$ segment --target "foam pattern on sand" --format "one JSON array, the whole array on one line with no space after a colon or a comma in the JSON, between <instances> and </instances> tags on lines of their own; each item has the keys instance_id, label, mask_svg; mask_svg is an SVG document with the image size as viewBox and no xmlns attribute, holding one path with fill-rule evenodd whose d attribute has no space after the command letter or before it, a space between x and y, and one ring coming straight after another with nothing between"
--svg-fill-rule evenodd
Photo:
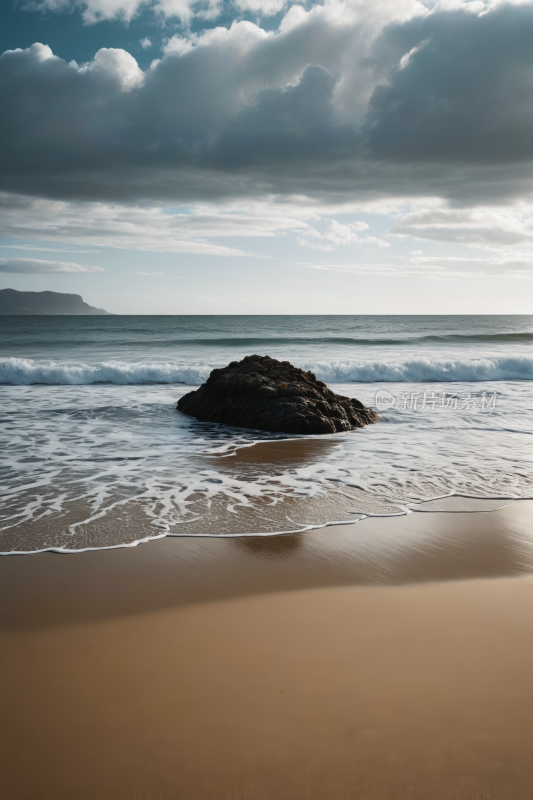
<instances>
[{"instance_id":1,"label":"foam pattern on sand","mask_svg":"<svg viewBox=\"0 0 533 800\"><path fill-rule=\"evenodd\" d=\"M410 505L411 509L416 512L439 512L452 513L489 512L499 510L514 502L510 499L485 498L467 497L456 495L441 498L437 498L417 504Z\"/></svg>"},{"instance_id":2,"label":"foam pattern on sand","mask_svg":"<svg viewBox=\"0 0 533 800\"><path fill-rule=\"evenodd\" d=\"M531 497L533 466L532 432L533 402L528 383L483 385L480 390L494 393L497 401L492 412L480 413L460 409L437 412L391 408L379 424L341 435L293 437L198 422L175 410L175 402L186 386L26 386L0 388L0 552L33 552L45 549L68 551L129 545L166 535L269 535L359 519L361 515L406 514L419 502L454 494L491 498ZM336 385L335 390L343 394L356 394L366 406L372 406L375 386ZM453 384L450 390L472 392L472 385ZM399 384L392 391L416 389L416 385ZM424 388L431 392L438 387L429 383Z\"/></svg>"}]
</instances>

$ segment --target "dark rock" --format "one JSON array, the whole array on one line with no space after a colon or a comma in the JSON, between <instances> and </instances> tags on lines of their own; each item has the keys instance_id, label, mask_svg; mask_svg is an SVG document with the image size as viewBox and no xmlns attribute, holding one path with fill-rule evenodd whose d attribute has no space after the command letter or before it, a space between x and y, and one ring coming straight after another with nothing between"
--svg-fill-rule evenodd
<instances>
[{"instance_id":1,"label":"dark rock","mask_svg":"<svg viewBox=\"0 0 533 800\"><path fill-rule=\"evenodd\" d=\"M232 362L226 368L213 370L208 379L200 388L181 397L176 406L179 410L202 421L276 432L299 434L327 434L352 430L376 422L379 418L377 413L367 408L358 400L335 394L311 372L296 368L286 361L281 362L267 356L251 355L238 362Z\"/></svg>"}]
</instances>

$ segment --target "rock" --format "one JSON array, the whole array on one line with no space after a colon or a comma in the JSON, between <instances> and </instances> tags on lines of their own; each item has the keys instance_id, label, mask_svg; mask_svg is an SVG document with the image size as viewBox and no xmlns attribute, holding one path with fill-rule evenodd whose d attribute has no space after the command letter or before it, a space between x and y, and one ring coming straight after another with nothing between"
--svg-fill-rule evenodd
<instances>
[{"instance_id":1,"label":"rock","mask_svg":"<svg viewBox=\"0 0 533 800\"><path fill-rule=\"evenodd\" d=\"M377 413L367 408L358 400L335 394L311 372L296 368L286 361L281 362L267 356L251 355L238 362L232 362L226 368L213 370L208 379L200 388L181 397L177 405L178 410L203 422L212 422L267 431L297 434L327 434L352 430L376 422L379 418Z\"/></svg>"}]
</instances>

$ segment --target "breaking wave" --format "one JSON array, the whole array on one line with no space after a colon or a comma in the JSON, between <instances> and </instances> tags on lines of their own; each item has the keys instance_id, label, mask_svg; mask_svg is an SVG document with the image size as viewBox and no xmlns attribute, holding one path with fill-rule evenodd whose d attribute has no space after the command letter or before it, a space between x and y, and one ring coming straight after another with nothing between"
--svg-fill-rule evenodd
<instances>
[{"instance_id":1,"label":"breaking wave","mask_svg":"<svg viewBox=\"0 0 533 800\"><path fill-rule=\"evenodd\" d=\"M416 358L391 361L379 360L360 362L319 362L310 367L320 379L330 383L356 382L363 383L386 382L451 382L533 380L533 358L526 356L513 357L462 358L450 359Z\"/></svg>"},{"instance_id":2,"label":"breaking wave","mask_svg":"<svg viewBox=\"0 0 533 800\"><path fill-rule=\"evenodd\" d=\"M318 361L299 364L302 368L313 371L318 378L328 383L424 382L506 381L510 380L525 381L533 380L533 357L526 356L445 359L421 358L392 360ZM0 359L0 385L28 385L37 384L60 385L85 385L105 383L123 385L156 384L177 384L198 385L207 379L212 368L223 364L182 365L168 362L146 362L132 363L113 360L91 364L82 362L24 359L12 357Z\"/></svg>"},{"instance_id":3,"label":"breaking wave","mask_svg":"<svg viewBox=\"0 0 533 800\"><path fill-rule=\"evenodd\" d=\"M174 384L178 383L196 385L203 382L208 376L213 367L208 365L188 366L160 362L134 363L118 361L108 361L92 364L81 362L25 359L12 357L0 359L0 384L17 385L47 384L51 385L66 384L70 385L107 384L132 385L156 383L163 384Z\"/></svg>"}]
</instances>

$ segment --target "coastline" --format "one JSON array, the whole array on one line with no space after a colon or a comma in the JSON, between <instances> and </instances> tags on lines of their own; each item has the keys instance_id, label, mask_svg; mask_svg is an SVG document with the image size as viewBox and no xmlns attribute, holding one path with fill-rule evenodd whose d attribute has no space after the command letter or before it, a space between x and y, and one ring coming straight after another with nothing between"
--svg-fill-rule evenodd
<instances>
[{"instance_id":1,"label":"coastline","mask_svg":"<svg viewBox=\"0 0 533 800\"><path fill-rule=\"evenodd\" d=\"M161 539L135 548L64 555L50 553L0 559L0 575L3 702L3 781L6 800L32 797L59 800L120 800L248 798L337 798L465 798L530 798L530 761L533 643L530 609L533 598L533 501L516 501L499 512L431 513L365 520L357 525L324 528L293 536L224 540Z\"/></svg>"},{"instance_id":2,"label":"coastline","mask_svg":"<svg viewBox=\"0 0 533 800\"><path fill-rule=\"evenodd\" d=\"M533 574L533 500L516 500L498 511L478 512L430 512L387 517L369 517L353 524L334 525L294 534L224 538L185 538L169 536L132 547L71 553L46 553L0 556L0 630L14 630L62 625L151 612L166 608L276 592L339 586L388 586L484 578L515 577Z\"/></svg>"}]
</instances>

